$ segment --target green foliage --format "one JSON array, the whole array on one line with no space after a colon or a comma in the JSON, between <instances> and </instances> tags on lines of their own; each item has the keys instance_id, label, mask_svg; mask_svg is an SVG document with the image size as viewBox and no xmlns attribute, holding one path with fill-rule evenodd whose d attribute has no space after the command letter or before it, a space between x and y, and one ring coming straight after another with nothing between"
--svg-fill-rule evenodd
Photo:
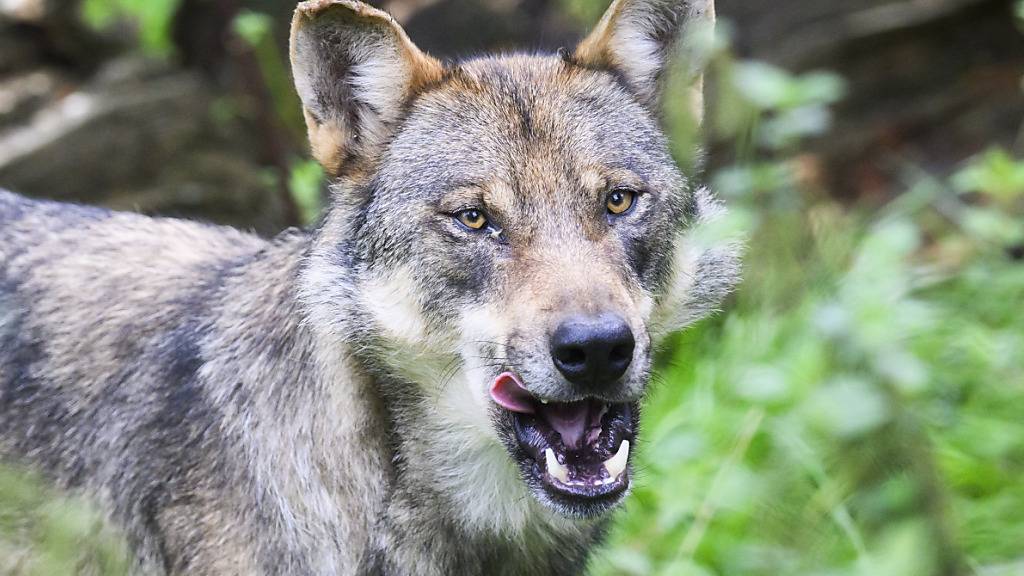
<instances>
[{"instance_id":1,"label":"green foliage","mask_svg":"<svg viewBox=\"0 0 1024 576\"><path fill-rule=\"evenodd\" d=\"M748 144L764 150L779 151L791 148L804 138L824 134L831 126L831 116L828 107L841 99L845 91L845 84L841 78L830 72L817 72L795 75L767 63L752 61L735 62L722 56L717 63L717 71L725 81L721 89L722 98L715 126L723 134L736 134L750 139Z\"/></svg>"},{"instance_id":2,"label":"green foliage","mask_svg":"<svg viewBox=\"0 0 1024 576\"><path fill-rule=\"evenodd\" d=\"M833 104L843 96L844 84L841 78L830 72L816 72L798 76L764 62L747 61L736 64L731 80L738 90L740 95L763 111L782 111L803 108L810 106Z\"/></svg>"},{"instance_id":3,"label":"green foliage","mask_svg":"<svg viewBox=\"0 0 1024 576\"><path fill-rule=\"evenodd\" d=\"M305 142L306 128L301 113L301 104L292 84L291 75L274 37L274 21L265 14L244 9L233 20L233 32L249 46L255 59L267 90L272 100L275 119L281 123L295 142Z\"/></svg>"},{"instance_id":4,"label":"green foliage","mask_svg":"<svg viewBox=\"0 0 1024 576\"><path fill-rule=\"evenodd\" d=\"M960 192L979 192L1008 207L1024 198L1024 161L1014 159L1005 149L993 148L970 163L953 177L953 183Z\"/></svg>"},{"instance_id":5,"label":"green foliage","mask_svg":"<svg viewBox=\"0 0 1024 576\"><path fill-rule=\"evenodd\" d=\"M100 517L82 501L61 497L42 489L37 479L6 469L0 469L0 574L15 576L70 576L80 574L97 574L105 576L115 576L129 573L128 555L122 540L104 528Z\"/></svg>"},{"instance_id":6,"label":"green foliage","mask_svg":"<svg viewBox=\"0 0 1024 576\"><path fill-rule=\"evenodd\" d=\"M601 17L608 6L606 2L599 2L592 0L560 0L563 10L571 17L575 19L582 25L588 27L596 23Z\"/></svg>"},{"instance_id":7,"label":"green foliage","mask_svg":"<svg viewBox=\"0 0 1024 576\"><path fill-rule=\"evenodd\" d=\"M304 222L308 224L314 223L321 213L323 196L322 192L325 176L322 167L315 160L307 160L301 161L297 160L292 164L289 175L288 188Z\"/></svg>"},{"instance_id":8,"label":"green foliage","mask_svg":"<svg viewBox=\"0 0 1024 576\"><path fill-rule=\"evenodd\" d=\"M137 29L140 46L145 52L159 56L168 56L172 53L171 28L174 16L181 0L84 0L81 5L82 15L85 21L95 28L104 29L119 21L126 20L132 22Z\"/></svg>"},{"instance_id":9,"label":"green foliage","mask_svg":"<svg viewBox=\"0 0 1024 576\"><path fill-rule=\"evenodd\" d=\"M916 576L969 574L969 566L1017 566L1024 555L1024 483L1024 356L1024 316L1017 311L1024 299L1024 267L1006 254L1022 237L1021 162L1001 150L973 159L947 183L908 169L913 187L884 209L845 208L806 188L794 157L801 138L821 134L830 124L829 106L842 96L842 81L829 74L794 76L764 64L734 61L724 52L713 61L720 93L712 126L719 141L735 141L738 162L710 176L720 192L730 198L732 227L745 227L748 235L745 282L726 313L679 337L662 360L659 383L645 407L646 443L641 446L635 495L615 525L609 547L591 565L591 574L766 576L771 575ZM786 113L797 110L807 117L792 121Z\"/></svg>"}]
</instances>

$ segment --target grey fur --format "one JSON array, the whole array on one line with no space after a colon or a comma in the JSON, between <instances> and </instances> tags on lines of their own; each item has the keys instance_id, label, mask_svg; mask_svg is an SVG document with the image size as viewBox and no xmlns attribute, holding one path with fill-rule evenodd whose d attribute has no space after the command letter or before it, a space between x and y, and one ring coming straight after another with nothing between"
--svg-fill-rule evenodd
<instances>
[{"instance_id":1,"label":"grey fur","mask_svg":"<svg viewBox=\"0 0 1024 576\"><path fill-rule=\"evenodd\" d=\"M552 325L571 311L612 307L628 319L639 339L634 365L620 389L605 393L609 401L636 401L644 394L655 340L714 310L739 277L736 251L726 245L697 249L688 240L715 204L677 171L653 110L609 64L555 56L487 57L445 66L417 52L387 16L355 2L320 0L299 5L293 51L316 154L334 174L332 205L318 227L266 240L225 228L25 199L0 190L0 457L38 468L60 486L92 496L127 533L141 574L578 574L604 530L608 514L577 514L547 499L516 460L502 412L486 400L486 387L500 370L517 370L533 393L556 400L571 401L584 395L553 372L545 347ZM641 206L614 225L603 216L605 190L621 180L644 189ZM467 234L447 214L468 201L488 204L501 228L488 236ZM354 66L379 51L413 72L369 80L352 77ZM398 81L392 103L367 98ZM335 34L331 20L350 28Z\"/></svg>"}]
</instances>

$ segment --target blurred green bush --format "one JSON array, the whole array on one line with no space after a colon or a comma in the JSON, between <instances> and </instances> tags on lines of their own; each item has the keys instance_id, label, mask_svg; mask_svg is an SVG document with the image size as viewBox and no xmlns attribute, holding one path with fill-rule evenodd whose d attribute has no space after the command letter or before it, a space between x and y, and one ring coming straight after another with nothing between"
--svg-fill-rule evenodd
<instances>
[{"instance_id":1,"label":"blurred green bush","mask_svg":"<svg viewBox=\"0 0 1024 576\"><path fill-rule=\"evenodd\" d=\"M799 140L828 132L830 106L842 96L842 81L826 72L795 76L762 63L737 61L722 49L713 62L717 91L709 124L713 139L734 142L736 164L709 176L733 210L724 227L748 232L745 281L727 313L681 336L665 351L658 384L648 402L637 488L605 551L591 562L591 574L775 576L782 575L916 576L996 573L995 565L1024 573L1024 482L1024 290L1024 161L998 148L969 160L946 182L907 165L907 190L886 206L841 205L819 186L813 159L799 155Z\"/></svg>"},{"instance_id":2,"label":"blurred green bush","mask_svg":"<svg viewBox=\"0 0 1024 576\"><path fill-rule=\"evenodd\" d=\"M129 565L127 549L122 540L104 524L102 516L86 503L42 488L43 484L38 478L9 469L0 469L0 574L16 576L54 576L77 575L119 576L127 574Z\"/></svg>"},{"instance_id":3,"label":"blurred green bush","mask_svg":"<svg viewBox=\"0 0 1024 576\"><path fill-rule=\"evenodd\" d=\"M83 0L81 7L83 19L92 26L99 29L109 28L119 21L132 24L141 49L150 54L161 56L169 56L173 51L171 32L173 18L182 0Z\"/></svg>"}]
</instances>

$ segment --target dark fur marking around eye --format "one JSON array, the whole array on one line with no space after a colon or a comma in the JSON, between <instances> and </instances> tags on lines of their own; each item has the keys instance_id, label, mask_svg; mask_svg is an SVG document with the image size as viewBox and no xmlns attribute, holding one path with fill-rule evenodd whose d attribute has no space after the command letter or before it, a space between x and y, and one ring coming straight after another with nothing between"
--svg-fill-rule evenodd
<instances>
[{"instance_id":1,"label":"dark fur marking around eye","mask_svg":"<svg viewBox=\"0 0 1024 576\"><path fill-rule=\"evenodd\" d=\"M642 280L646 278L652 254L651 248L646 241L639 239L631 239L625 243L628 262L634 273Z\"/></svg>"},{"instance_id":2,"label":"dark fur marking around eye","mask_svg":"<svg viewBox=\"0 0 1024 576\"><path fill-rule=\"evenodd\" d=\"M440 311L453 305L450 297L452 293L457 294L462 298L475 303L479 303L480 298L487 293L486 288L491 280L494 272L493 253L491 249L479 247L465 251L465 255L458 260L466 264L457 268L450 267L444 270L445 284L443 289L431 292L431 296L425 301L425 308L436 311Z\"/></svg>"},{"instance_id":3,"label":"dark fur marking around eye","mask_svg":"<svg viewBox=\"0 0 1024 576\"><path fill-rule=\"evenodd\" d=\"M631 269L645 289L654 292L662 291L670 278L671 267L668 256L671 243L661 239L638 237L630 237L624 240L624 247L628 264Z\"/></svg>"}]
</instances>

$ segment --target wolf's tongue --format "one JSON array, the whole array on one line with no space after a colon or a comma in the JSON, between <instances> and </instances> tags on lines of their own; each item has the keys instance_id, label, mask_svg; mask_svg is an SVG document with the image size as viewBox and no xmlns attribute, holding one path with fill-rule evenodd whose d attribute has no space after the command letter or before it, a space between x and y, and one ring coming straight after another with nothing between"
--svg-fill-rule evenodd
<instances>
[{"instance_id":1,"label":"wolf's tongue","mask_svg":"<svg viewBox=\"0 0 1024 576\"><path fill-rule=\"evenodd\" d=\"M498 404L509 411L526 414L535 414L534 397L522 385L512 373L503 373L492 384L490 392L492 399Z\"/></svg>"},{"instance_id":2,"label":"wolf's tongue","mask_svg":"<svg viewBox=\"0 0 1024 576\"><path fill-rule=\"evenodd\" d=\"M569 403L540 403L520 382L512 373L502 373L493 383L490 390L491 398L499 405L509 411L524 414L537 414L551 426L561 437L563 443L567 448L578 449L589 426L594 427L591 421L591 402L585 401ZM600 418L604 411L595 414L597 422L596 433L600 432Z\"/></svg>"},{"instance_id":3,"label":"wolf's tongue","mask_svg":"<svg viewBox=\"0 0 1024 576\"><path fill-rule=\"evenodd\" d=\"M590 402L582 401L583 402L548 404L539 406L539 413L561 437L564 445L568 448L579 448L583 437L587 429L590 412Z\"/></svg>"}]
</instances>

